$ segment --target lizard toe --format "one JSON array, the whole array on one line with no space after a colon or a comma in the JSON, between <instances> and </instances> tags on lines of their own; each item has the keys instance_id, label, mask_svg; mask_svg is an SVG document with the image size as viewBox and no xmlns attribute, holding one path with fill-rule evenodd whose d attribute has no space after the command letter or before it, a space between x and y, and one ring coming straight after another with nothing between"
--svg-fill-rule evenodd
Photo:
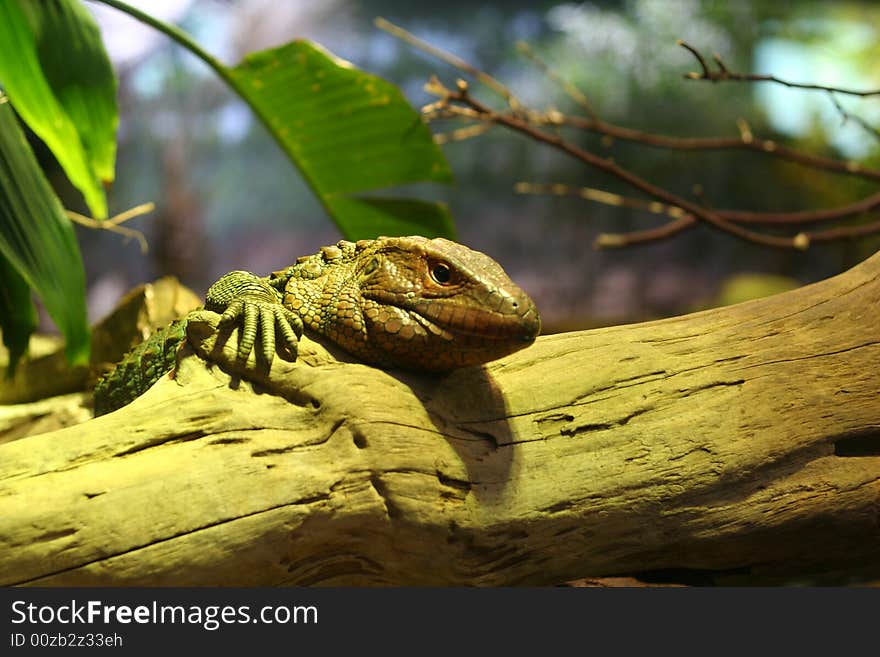
<instances>
[{"instance_id":1,"label":"lizard toe","mask_svg":"<svg viewBox=\"0 0 880 657\"><path fill-rule=\"evenodd\" d=\"M258 304L250 302L243 302L244 307L243 316L244 321L240 337L237 356L239 360L244 361L247 359L253 349L256 340L257 332L257 326L260 313Z\"/></svg>"},{"instance_id":2,"label":"lizard toe","mask_svg":"<svg viewBox=\"0 0 880 657\"><path fill-rule=\"evenodd\" d=\"M276 308L276 321L282 337L286 353L286 360L295 361L297 357L299 336L301 336L303 331L303 325L299 316L283 308Z\"/></svg>"},{"instance_id":3,"label":"lizard toe","mask_svg":"<svg viewBox=\"0 0 880 657\"><path fill-rule=\"evenodd\" d=\"M275 313L271 307L262 306L260 309L260 327L261 355L267 366L271 366L275 353L276 347L275 330L276 320Z\"/></svg>"},{"instance_id":4,"label":"lizard toe","mask_svg":"<svg viewBox=\"0 0 880 657\"><path fill-rule=\"evenodd\" d=\"M246 306L242 300L236 300L231 302L221 315L220 325L228 324L236 321L241 316Z\"/></svg>"}]
</instances>

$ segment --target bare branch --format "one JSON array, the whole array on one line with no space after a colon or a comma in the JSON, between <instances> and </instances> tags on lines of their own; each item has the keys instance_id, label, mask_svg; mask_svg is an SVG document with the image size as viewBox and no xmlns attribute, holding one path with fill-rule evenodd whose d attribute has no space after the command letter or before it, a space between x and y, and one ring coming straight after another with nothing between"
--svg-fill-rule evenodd
<instances>
[{"instance_id":1,"label":"bare branch","mask_svg":"<svg viewBox=\"0 0 880 657\"><path fill-rule=\"evenodd\" d=\"M557 111L547 113L528 113L530 120L537 124L567 125L625 141L640 143L652 147L689 151L716 150L746 150L779 158L812 168L829 171L845 175L850 175L880 182L880 170L867 167L853 160L840 160L819 156L780 144L773 140L754 138L747 123L741 119L737 121L740 137L700 138L682 138L645 132L613 124L605 121L573 116L564 115Z\"/></svg>"},{"instance_id":2,"label":"bare branch","mask_svg":"<svg viewBox=\"0 0 880 657\"><path fill-rule=\"evenodd\" d=\"M711 70L706 61L697 48L679 39L676 43L689 51L700 64L701 72L691 72L684 74L685 79L708 80L713 82L726 81L757 82L771 82L791 88L810 90L818 90L862 97L880 96L880 89L859 90L808 83L796 83L770 75L731 72L724 64L719 55L715 53L713 57L718 67L717 71Z\"/></svg>"},{"instance_id":3,"label":"bare branch","mask_svg":"<svg viewBox=\"0 0 880 657\"><path fill-rule=\"evenodd\" d=\"M880 192L853 203L832 208L819 210L787 212L759 212L723 209L715 209L715 213L724 219L739 223L762 225L783 225L815 223L842 219L866 213L880 208ZM655 214L663 214L673 218L678 218L687 214L678 207L663 204L656 201L648 201L627 197L601 190L585 187L576 187L559 184L543 184L520 182L513 187L517 193L528 194L547 194L576 196L592 201L614 206L624 206L642 210Z\"/></svg>"},{"instance_id":4,"label":"bare branch","mask_svg":"<svg viewBox=\"0 0 880 657\"><path fill-rule=\"evenodd\" d=\"M876 221L871 223L852 226L832 228L825 230L806 233L807 238L812 242L821 242L834 241L844 239L852 239L880 233L880 221Z\"/></svg>"},{"instance_id":5,"label":"bare branch","mask_svg":"<svg viewBox=\"0 0 880 657\"><path fill-rule=\"evenodd\" d=\"M433 139L436 144L443 144L458 141L463 141L483 134L495 126L491 123L478 123L476 124L454 130L448 133L440 133L434 134Z\"/></svg>"},{"instance_id":6,"label":"bare branch","mask_svg":"<svg viewBox=\"0 0 880 657\"><path fill-rule=\"evenodd\" d=\"M656 228L639 231L633 231L625 233L603 233L598 235L594 242L594 248L619 248L666 239L695 225L697 220L691 215L687 215Z\"/></svg>"},{"instance_id":7,"label":"bare branch","mask_svg":"<svg viewBox=\"0 0 880 657\"><path fill-rule=\"evenodd\" d=\"M681 232L695 224L697 220L692 214L686 213L679 207L667 205L656 201L648 202L592 188L581 188L558 184L540 184L521 182L514 186L516 193L567 195L576 196L592 201L618 207L629 207L656 214L662 214L675 219L657 228L621 233L601 233L594 241L595 248L620 248L667 238ZM782 225L826 221L864 213L880 206L880 193L852 204L826 210L785 213L765 213L715 209L715 213L724 219L736 222L769 225ZM800 249L806 248L813 243L855 238L880 233L880 220L872 223L807 232L800 232L793 239Z\"/></svg>"},{"instance_id":8,"label":"bare branch","mask_svg":"<svg viewBox=\"0 0 880 657\"><path fill-rule=\"evenodd\" d=\"M829 92L829 96L833 105L841 116L843 125L850 120L855 123L876 140L880 141L880 131L869 123L863 118L852 114L845 110L840 103L833 92Z\"/></svg>"},{"instance_id":9,"label":"bare branch","mask_svg":"<svg viewBox=\"0 0 880 657\"><path fill-rule=\"evenodd\" d=\"M518 50L528 58L550 79L561 86L564 91L579 105L583 108L589 117L594 120L598 120L598 117L587 97L574 85L560 76L538 57L526 42L520 41L516 43Z\"/></svg>"},{"instance_id":10,"label":"bare branch","mask_svg":"<svg viewBox=\"0 0 880 657\"><path fill-rule=\"evenodd\" d=\"M103 223L117 226L131 219L153 212L155 209L155 203L151 202L147 202L131 208L105 220Z\"/></svg>"},{"instance_id":11,"label":"bare branch","mask_svg":"<svg viewBox=\"0 0 880 657\"><path fill-rule=\"evenodd\" d=\"M841 219L863 214L880 208L880 193L876 193L853 203L832 208L817 210L773 213L769 212L755 212L731 210L718 210L719 214L729 220L744 223L770 225L816 223Z\"/></svg>"},{"instance_id":12,"label":"bare branch","mask_svg":"<svg viewBox=\"0 0 880 657\"><path fill-rule=\"evenodd\" d=\"M743 143L749 144L754 142L754 136L748 123L744 118L741 117L736 120L736 125L740 133L740 138Z\"/></svg>"},{"instance_id":13,"label":"bare branch","mask_svg":"<svg viewBox=\"0 0 880 657\"><path fill-rule=\"evenodd\" d=\"M607 205L621 207L628 207L645 211L654 214L664 215L677 219L687 214L681 208L654 201L648 201L624 196L603 190L587 187L575 187L558 183L546 184L519 182L514 185L514 192L522 194L550 194L560 196L576 196L588 200Z\"/></svg>"},{"instance_id":14,"label":"bare branch","mask_svg":"<svg viewBox=\"0 0 880 657\"><path fill-rule=\"evenodd\" d=\"M374 21L376 27L438 59L472 76L500 95L514 110L521 105L507 87L495 78L471 65L455 55L436 47L420 39L406 30L381 17L377 17Z\"/></svg>"},{"instance_id":15,"label":"bare branch","mask_svg":"<svg viewBox=\"0 0 880 657\"><path fill-rule=\"evenodd\" d=\"M677 206L719 229L737 236L742 239L767 246L798 249L800 245L791 238L758 233L729 222L720 217L714 212L676 195L645 180L630 171L619 166L613 160L603 158L562 139L557 135L539 130L517 116L497 113L470 96L467 91L444 89L442 98L449 102L459 102L484 115L487 120L499 124L526 135L537 141L550 145L572 156L584 163L607 173L625 182L636 189L660 201Z\"/></svg>"},{"instance_id":16,"label":"bare branch","mask_svg":"<svg viewBox=\"0 0 880 657\"><path fill-rule=\"evenodd\" d=\"M129 239L133 238L138 241L142 254L146 254L148 250L148 244L144 234L138 230L122 226L121 224L133 218L152 212L155 208L155 203L148 202L132 208L107 219L100 221L70 210L65 210L67 217L76 223L94 229L105 230L122 235Z\"/></svg>"},{"instance_id":17,"label":"bare branch","mask_svg":"<svg viewBox=\"0 0 880 657\"><path fill-rule=\"evenodd\" d=\"M697 60L701 68L701 73L692 72L685 74L685 77L692 79L711 79L711 72L709 67L703 56L699 51L682 40L678 39L676 43L691 52L692 54Z\"/></svg>"},{"instance_id":18,"label":"bare branch","mask_svg":"<svg viewBox=\"0 0 880 657\"><path fill-rule=\"evenodd\" d=\"M564 139L558 133L541 130L540 126L571 126L601 134L604 140L620 139L656 147L690 151L703 150L740 149L763 153L813 168L880 181L880 170L868 168L855 161L844 161L818 156L755 137L744 118L737 119L738 137L712 138L681 138L644 132L606 122L598 118L586 98L573 85L566 90L590 113L589 117L567 116L555 110L540 112L522 106L500 82L458 58L419 40L403 30L379 18L377 25L404 40L474 76L500 93L509 103L511 111L499 112L470 96L467 82L457 80L456 90L449 89L434 75L424 89L439 98L422 109L426 119L455 118L502 126L562 151L585 164L615 177L654 200L647 201L591 188L577 188L554 184L517 183L515 190L520 193L548 193L574 195L609 205L631 207L671 217L673 221L652 229L621 234L601 234L594 243L599 247L619 247L661 239L681 232L699 221L753 243L780 248L805 250L814 242L851 238L880 232L880 222L848 227L840 227L786 236L756 232L742 225L791 225L820 222L854 216L880 207L880 193L850 204L824 210L787 212L760 212L716 209L679 196L644 179L609 158L604 158ZM713 72L700 51L680 40L681 45L692 53L701 66L702 73L691 73L690 77L710 79L745 79L738 74L731 73L717 53L712 56L719 71ZM439 142L468 138L487 130L472 126L436 137ZM556 82L566 84L522 43L519 48Z\"/></svg>"}]
</instances>

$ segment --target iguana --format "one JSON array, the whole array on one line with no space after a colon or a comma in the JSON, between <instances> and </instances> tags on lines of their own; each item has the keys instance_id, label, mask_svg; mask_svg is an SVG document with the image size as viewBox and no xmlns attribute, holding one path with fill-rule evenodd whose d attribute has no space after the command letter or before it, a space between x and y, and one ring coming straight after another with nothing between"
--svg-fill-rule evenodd
<instances>
[{"instance_id":1,"label":"iguana","mask_svg":"<svg viewBox=\"0 0 880 657\"><path fill-rule=\"evenodd\" d=\"M299 258L294 265L263 278L244 271L233 271L220 278L207 292L205 308L222 314L220 327L241 326L237 357L245 361L259 340L258 358L270 366L277 349L283 359L296 360L299 338L305 330L328 339L365 362L379 366L428 371L445 371L491 361L531 345L540 331L541 321L533 300L510 280L498 263L486 255L447 239L414 236L377 238L322 247L317 254ZM95 388L95 415L101 415L129 403L174 367L177 349L186 339L185 318L160 331L133 350Z\"/></svg>"}]
</instances>

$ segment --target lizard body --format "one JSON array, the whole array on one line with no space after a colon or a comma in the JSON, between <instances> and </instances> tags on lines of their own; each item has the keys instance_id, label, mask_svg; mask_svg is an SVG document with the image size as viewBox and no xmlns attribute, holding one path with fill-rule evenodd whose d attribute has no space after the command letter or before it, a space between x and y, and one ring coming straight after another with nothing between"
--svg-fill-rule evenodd
<instances>
[{"instance_id":1,"label":"lizard body","mask_svg":"<svg viewBox=\"0 0 880 657\"><path fill-rule=\"evenodd\" d=\"M258 354L268 365L278 351L284 359L295 360L298 340L304 330L328 339L368 364L426 371L444 371L491 361L530 345L540 331L541 322L533 300L510 280L498 263L484 254L446 239L411 236L340 242L297 260L296 264L263 278L244 271L229 272L208 289L205 307L222 314L221 324L241 324L238 358L246 359L259 341ZM173 326L135 349L115 370L98 382L95 391L96 415L114 410L137 397L171 368L167 356L174 339L181 343L186 331ZM143 364L144 356L161 357L162 365Z\"/></svg>"}]
</instances>

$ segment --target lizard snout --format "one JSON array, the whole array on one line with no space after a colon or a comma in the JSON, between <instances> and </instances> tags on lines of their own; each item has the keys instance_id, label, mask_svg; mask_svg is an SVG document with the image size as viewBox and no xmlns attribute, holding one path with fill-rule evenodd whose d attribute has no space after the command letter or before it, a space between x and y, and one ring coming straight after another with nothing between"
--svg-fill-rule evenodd
<instances>
[{"instance_id":1,"label":"lizard snout","mask_svg":"<svg viewBox=\"0 0 880 657\"><path fill-rule=\"evenodd\" d=\"M528 344L532 343L541 332L542 325L540 317L535 304L530 298L526 297L527 300L526 309L520 316L522 324L522 330L520 338L523 342Z\"/></svg>"},{"instance_id":2,"label":"lizard snout","mask_svg":"<svg viewBox=\"0 0 880 657\"><path fill-rule=\"evenodd\" d=\"M496 339L504 338L528 344L534 341L541 329L541 320L535 303L524 291L511 285L512 289L494 289L484 305L492 310L483 319L484 330L488 334L494 334Z\"/></svg>"}]
</instances>

